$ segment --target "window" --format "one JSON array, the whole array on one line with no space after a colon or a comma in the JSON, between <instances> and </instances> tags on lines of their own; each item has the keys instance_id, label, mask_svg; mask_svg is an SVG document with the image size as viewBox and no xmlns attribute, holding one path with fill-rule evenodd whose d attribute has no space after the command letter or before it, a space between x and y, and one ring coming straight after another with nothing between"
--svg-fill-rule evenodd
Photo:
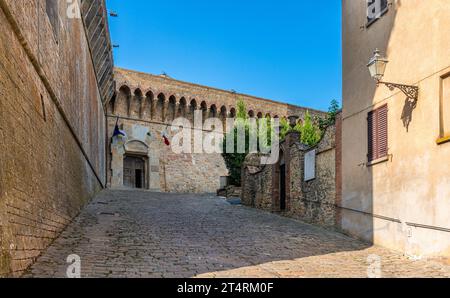
<instances>
[{"instance_id":1,"label":"window","mask_svg":"<svg viewBox=\"0 0 450 298\"><path fill-rule=\"evenodd\" d=\"M371 25L373 23L388 11L388 0L367 0L367 6L368 4L367 11L367 26Z\"/></svg>"},{"instance_id":2,"label":"window","mask_svg":"<svg viewBox=\"0 0 450 298\"><path fill-rule=\"evenodd\" d=\"M370 162L387 156L388 152L388 106L384 105L368 114L368 161Z\"/></svg>"},{"instance_id":3,"label":"window","mask_svg":"<svg viewBox=\"0 0 450 298\"><path fill-rule=\"evenodd\" d=\"M59 20L58 9L59 11L58 4L58 0L46 0L46 12L53 30L54 36L57 42L58 42L59 30Z\"/></svg>"},{"instance_id":4,"label":"window","mask_svg":"<svg viewBox=\"0 0 450 298\"><path fill-rule=\"evenodd\" d=\"M450 137L450 74L441 77L440 105L440 138L446 138Z\"/></svg>"}]
</instances>

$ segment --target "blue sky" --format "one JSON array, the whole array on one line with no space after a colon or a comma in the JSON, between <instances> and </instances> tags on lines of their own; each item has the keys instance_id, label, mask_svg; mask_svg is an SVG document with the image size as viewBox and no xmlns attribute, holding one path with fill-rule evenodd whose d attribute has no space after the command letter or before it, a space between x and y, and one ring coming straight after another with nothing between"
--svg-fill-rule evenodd
<instances>
[{"instance_id":1,"label":"blue sky","mask_svg":"<svg viewBox=\"0 0 450 298\"><path fill-rule=\"evenodd\" d=\"M166 73L176 79L239 92L312 108L326 110L332 98L341 101L341 0L314 1L300 0L151 0L107 0L108 8L119 14L119 18L110 18L111 36L113 43L121 46L114 50L116 66L156 74Z\"/></svg>"}]
</instances>

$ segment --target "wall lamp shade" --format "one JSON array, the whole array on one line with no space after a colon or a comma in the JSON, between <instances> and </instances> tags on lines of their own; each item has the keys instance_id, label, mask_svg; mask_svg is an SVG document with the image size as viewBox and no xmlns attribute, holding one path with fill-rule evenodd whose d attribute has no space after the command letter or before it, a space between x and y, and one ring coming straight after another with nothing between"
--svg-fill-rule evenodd
<instances>
[{"instance_id":1,"label":"wall lamp shade","mask_svg":"<svg viewBox=\"0 0 450 298\"><path fill-rule=\"evenodd\" d=\"M377 48L374 52L374 56L372 57L367 65L368 68L370 73L371 77L378 82L381 81L384 75L387 63L390 62L385 58L383 58L380 54L380 52Z\"/></svg>"},{"instance_id":2,"label":"wall lamp shade","mask_svg":"<svg viewBox=\"0 0 450 298\"><path fill-rule=\"evenodd\" d=\"M418 100L419 92L419 87L417 86L388 82L383 82L382 80L385 74L386 66L389 61L385 58L380 55L380 52L377 48L374 52L374 56L372 57L367 65L371 76L377 83L377 85L382 84L386 85L390 90L399 89L404 93L407 97L415 102Z\"/></svg>"}]
</instances>

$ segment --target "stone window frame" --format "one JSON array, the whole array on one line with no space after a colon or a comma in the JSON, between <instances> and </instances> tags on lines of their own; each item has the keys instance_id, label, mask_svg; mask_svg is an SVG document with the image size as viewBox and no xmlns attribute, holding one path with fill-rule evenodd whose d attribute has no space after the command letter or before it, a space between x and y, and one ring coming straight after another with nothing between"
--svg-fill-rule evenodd
<instances>
[{"instance_id":1,"label":"stone window frame","mask_svg":"<svg viewBox=\"0 0 450 298\"><path fill-rule=\"evenodd\" d=\"M375 23L385 15L389 10L390 3L389 0L380 0L382 1L386 1L386 7L381 11L380 16L376 17L377 18L369 19L369 17L367 15L367 11L370 4L373 4L368 2L371 1L377 1L375 0L365 0L367 1L366 16L366 28L368 28Z\"/></svg>"},{"instance_id":2,"label":"stone window frame","mask_svg":"<svg viewBox=\"0 0 450 298\"><path fill-rule=\"evenodd\" d=\"M439 136L436 142L439 145L450 142L450 128L447 128L447 132L446 130L446 126L444 122L445 117L444 116L444 100L446 100L450 101L450 99L450 98L446 99L444 97L444 81L446 80L450 80L450 72L447 73L439 77ZM447 107L450 107L450 102L447 104ZM450 111L447 111L447 113L450 113ZM450 119L450 116L446 117ZM450 124L446 125L450 127Z\"/></svg>"}]
</instances>

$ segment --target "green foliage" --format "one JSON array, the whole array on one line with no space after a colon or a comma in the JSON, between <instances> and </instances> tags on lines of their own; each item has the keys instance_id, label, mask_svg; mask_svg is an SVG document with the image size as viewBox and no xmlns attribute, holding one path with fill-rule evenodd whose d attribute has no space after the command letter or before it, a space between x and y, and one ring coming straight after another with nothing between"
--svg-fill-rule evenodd
<instances>
[{"instance_id":1,"label":"green foliage","mask_svg":"<svg viewBox=\"0 0 450 298\"><path fill-rule=\"evenodd\" d=\"M251 135L257 134L258 148L260 152L260 141L265 144L264 148L270 148L273 135L275 132L273 125L273 120L269 117L265 118L268 130L261 130L259 121L256 129L252 129L250 125L250 120L247 111L246 104L241 98L237 103L237 109L235 125L233 131L225 135L223 145L224 152L223 155L225 162L230 174L230 183L237 186L241 186L241 176L242 166L246 157L250 153L249 142ZM284 140L287 134L293 130L300 133L301 137L300 141L304 144L310 146L314 146L318 144L328 126L335 124L336 115L338 114L340 109L339 104L335 99L331 103L328 114L323 118L312 118L309 112L306 113L304 121L299 123L293 128L290 127L287 119L283 118L280 119L280 130L279 134L280 140ZM239 127L245 131L245 148L244 153L236 153L238 148L237 140ZM226 146L228 138L234 138L234 153L226 153Z\"/></svg>"},{"instance_id":2,"label":"green foliage","mask_svg":"<svg viewBox=\"0 0 450 298\"><path fill-rule=\"evenodd\" d=\"M301 142L309 146L315 146L321 140L322 134L322 133L319 127L313 123L312 118L309 112L307 110L303 124L300 128L301 138Z\"/></svg>"},{"instance_id":3,"label":"green foliage","mask_svg":"<svg viewBox=\"0 0 450 298\"><path fill-rule=\"evenodd\" d=\"M280 121L280 140L284 140L286 136L291 130L291 128L288 122L285 118L281 118Z\"/></svg>"},{"instance_id":4,"label":"green foliage","mask_svg":"<svg viewBox=\"0 0 450 298\"><path fill-rule=\"evenodd\" d=\"M261 127L262 123L263 120L257 122L258 124L258 146L262 145L265 148L257 148L260 150L265 149L269 149L271 146L272 141L275 131L273 127L273 123L271 118L270 116L266 116L265 121L265 127Z\"/></svg>"},{"instance_id":5,"label":"green foliage","mask_svg":"<svg viewBox=\"0 0 450 298\"><path fill-rule=\"evenodd\" d=\"M240 186L241 184L241 174L242 166L249 151L248 141L246 140L246 143L245 153L237 153L237 142L238 130L236 126L231 133L227 134L224 138L223 151L223 155L226 166L229 171L229 182L231 185ZM226 153L226 138L234 138L234 153ZM246 132L246 138L249 134L247 125Z\"/></svg>"},{"instance_id":6,"label":"green foliage","mask_svg":"<svg viewBox=\"0 0 450 298\"><path fill-rule=\"evenodd\" d=\"M293 129L290 125L287 119L283 118L280 121L280 141L283 141L288 133L294 131L300 133L301 133L302 127L302 126L301 122L298 122L296 126Z\"/></svg>"},{"instance_id":7,"label":"green foliage","mask_svg":"<svg viewBox=\"0 0 450 298\"><path fill-rule=\"evenodd\" d=\"M338 114L340 110L340 106L337 100L332 100L330 105L329 110L325 118L319 118L318 121L320 130L323 132L330 126L335 124L337 114Z\"/></svg>"},{"instance_id":8,"label":"green foliage","mask_svg":"<svg viewBox=\"0 0 450 298\"><path fill-rule=\"evenodd\" d=\"M237 103L237 111L236 118L238 119L247 120L248 118L247 110L246 107L245 102L241 99L239 99Z\"/></svg>"},{"instance_id":9,"label":"green foliage","mask_svg":"<svg viewBox=\"0 0 450 298\"><path fill-rule=\"evenodd\" d=\"M340 112L340 106L337 100L333 99L330 105L328 114L330 118L336 119L337 114Z\"/></svg>"},{"instance_id":10,"label":"green foliage","mask_svg":"<svg viewBox=\"0 0 450 298\"><path fill-rule=\"evenodd\" d=\"M230 175L230 183L237 186L241 186L241 170L246 157L250 152L250 136L256 135L258 147L257 149L260 150L260 143L264 144L264 148L270 148L271 144L272 136L274 132L272 121L270 117L265 118L267 130L258 129L261 124L259 122L255 129L251 128L246 106L244 101L240 99L237 104L237 110L235 124L233 131L225 135L223 143L223 156ZM245 148L244 153L238 153L238 134L239 128L244 130L245 134ZM228 138L234 138L234 148L233 153L226 153L226 146Z\"/></svg>"}]
</instances>

